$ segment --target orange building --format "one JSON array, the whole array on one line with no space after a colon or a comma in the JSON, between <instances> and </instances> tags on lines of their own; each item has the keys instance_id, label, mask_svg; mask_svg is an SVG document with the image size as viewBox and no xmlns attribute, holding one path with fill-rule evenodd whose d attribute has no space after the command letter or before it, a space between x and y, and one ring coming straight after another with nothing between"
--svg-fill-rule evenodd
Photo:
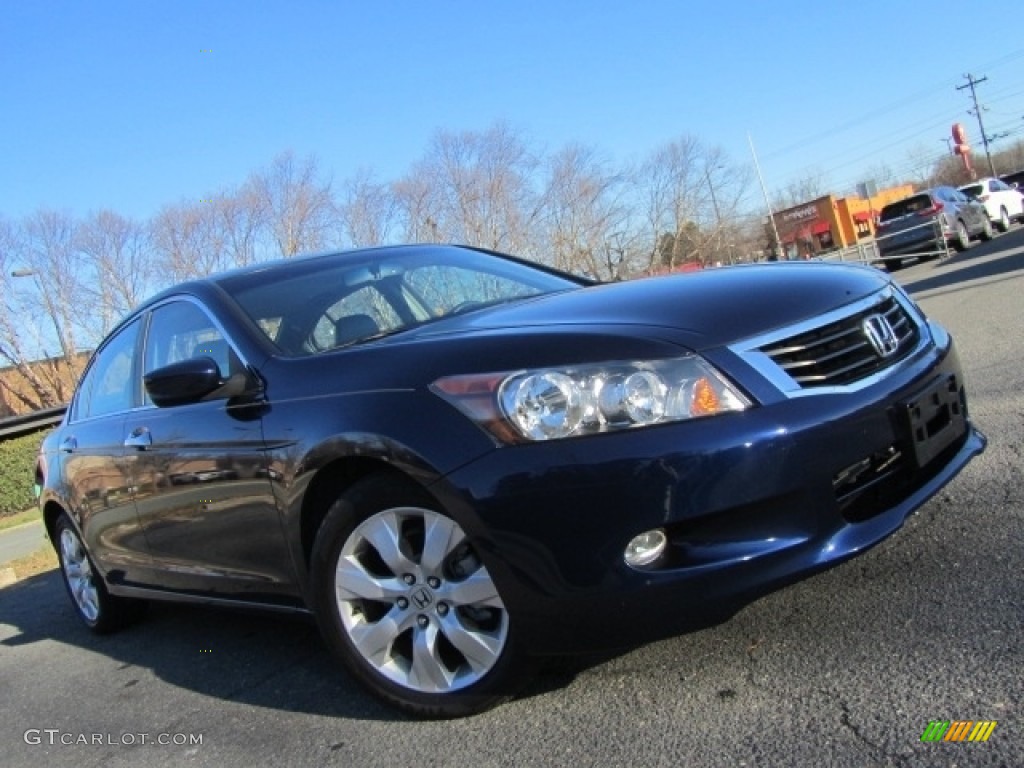
<instances>
[{"instance_id":1,"label":"orange building","mask_svg":"<svg viewBox=\"0 0 1024 768\"><path fill-rule=\"evenodd\" d=\"M853 196L840 198L829 195L777 212L773 216L786 259L802 259L850 246L874 236L876 217L881 208L890 202L901 199L914 193L914 186L908 184L882 190L867 198Z\"/></svg>"}]
</instances>

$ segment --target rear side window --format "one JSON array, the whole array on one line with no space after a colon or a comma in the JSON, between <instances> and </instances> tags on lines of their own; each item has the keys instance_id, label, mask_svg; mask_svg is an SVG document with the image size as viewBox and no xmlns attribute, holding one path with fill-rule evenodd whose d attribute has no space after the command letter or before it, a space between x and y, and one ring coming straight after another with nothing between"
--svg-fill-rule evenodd
<instances>
[{"instance_id":1,"label":"rear side window","mask_svg":"<svg viewBox=\"0 0 1024 768\"><path fill-rule=\"evenodd\" d=\"M983 192L983 187L980 183L962 188L962 190L966 195L975 197L980 196Z\"/></svg>"},{"instance_id":2,"label":"rear side window","mask_svg":"<svg viewBox=\"0 0 1024 768\"><path fill-rule=\"evenodd\" d=\"M134 378L133 374L136 342L140 323L136 321L122 330L100 350L81 383L74 407L74 420L97 417L129 410L135 405Z\"/></svg>"},{"instance_id":3,"label":"rear side window","mask_svg":"<svg viewBox=\"0 0 1024 768\"><path fill-rule=\"evenodd\" d=\"M921 194L886 205L882 210L880 216L880 221L884 222L894 220L910 214L919 212L932 207L932 202L929 196L925 194Z\"/></svg>"}]
</instances>

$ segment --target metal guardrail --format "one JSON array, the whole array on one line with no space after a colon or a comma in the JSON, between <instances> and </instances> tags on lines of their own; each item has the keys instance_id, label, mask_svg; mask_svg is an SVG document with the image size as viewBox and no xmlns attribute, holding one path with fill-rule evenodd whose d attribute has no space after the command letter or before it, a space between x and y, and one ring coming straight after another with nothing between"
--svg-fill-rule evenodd
<instances>
[{"instance_id":1,"label":"metal guardrail","mask_svg":"<svg viewBox=\"0 0 1024 768\"><path fill-rule=\"evenodd\" d=\"M914 230L925 228L931 228L933 232L934 249L919 251L915 250L905 253L894 254L888 257L894 259L913 257L923 258L932 257L940 257L949 255L949 247L943 235L942 227L937 219L916 226L907 228L898 232L876 238L876 242L901 235Z\"/></svg>"},{"instance_id":2,"label":"metal guardrail","mask_svg":"<svg viewBox=\"0 0 1024 768\"><path fill-rule=\"evenodd\" d=\"M836 261L869 265L882 260L876 242L873 240L822 254L820 258L824 261Z\"/></svg>"},{"instance_id":3,"label":"metal guardrail","mask_svg":"<svg viewBox=\"0 0 1024 768\"><path fill-rule=\"evenodd\" d=\"M45 409L27 414L9 417L0 420L0 440L8 439L21 436L59 423L67 409L67 405Z\"/></svg>"},{"instance_id":4,"label":"metal guardrail","mask_svg":"<svg viewBox=\"0 0 1024 768\"><path fill-rule=\"evenodd\" d=\"M852 262L870 265L884 262L886 258L899 259L914 257L921 258L948 256L949 251L940 226L937 221L931 221L891 235L886 235L861 243L841 249L821 254L820 259L824 261ZM887 257L881 254L879 243L886 239L920 227L930 227L934 229L935 248L933 250L917 251L902 254L898 254Z\"/></svg>"}]
</instances>

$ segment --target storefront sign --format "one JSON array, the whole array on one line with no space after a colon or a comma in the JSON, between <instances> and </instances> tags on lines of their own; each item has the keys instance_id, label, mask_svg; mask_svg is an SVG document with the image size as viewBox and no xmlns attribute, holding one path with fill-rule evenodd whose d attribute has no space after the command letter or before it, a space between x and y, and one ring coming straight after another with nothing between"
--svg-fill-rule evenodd
<instances>
[{"instance_id":1,"label":"storefront sign","mask_svg":"<svg viewBox=\"0 0 1024 768\"><path fill-rule=\"evenodd\" d=\"M813 204L782 213L782 220L787 222L792 221L801 221L808 218L817 216L817 207Z\"/></svg>"}]
</instances>

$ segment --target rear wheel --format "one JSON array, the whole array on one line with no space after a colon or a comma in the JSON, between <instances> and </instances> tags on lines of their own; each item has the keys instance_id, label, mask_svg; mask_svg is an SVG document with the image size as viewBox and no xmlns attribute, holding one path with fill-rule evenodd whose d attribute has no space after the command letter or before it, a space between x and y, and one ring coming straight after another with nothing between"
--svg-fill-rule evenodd
<instances>
[{"instance_id":1,"label":"rear wheel","mask_svg":"<svg viewBox=\"0 0 1024 768\"><path fill-rule=\"evenodd\" d=\"M1007 232L1010 227L1010 218L1007 210L1005 207L1001 207L998 222L998 229L1002 232Z\"/></svg>"},{"instance_id":2,"label":"rear wheel","mask_svg":"<svg viewBox=\"0 0 1024 768\"><path fill-rule=\"evenodd\" d=\"M966 250L969 246L970 239L968 231L963 221L958 220L956 224L956 239L954 243L954 247L956 250L961 252Z\"/></svg>"},{"instance_id":3,"label":"rear wheel","mask_svg":"<svg viewBox=\"0 0 1024 768\"><path fill-rule=\"evenodd\" d=\"M55 525L55 542L63 580L76 612L89 629L99 634L110 632L132 623L142 614L147 604L143 601L118 597L109 594L86 549L77 531L65 513L61 513Z\"/></svg>"},{"instance_id":4,"label":"rear wheel","mask_svg":"<svg viewBox=\"0 0 1024 768\"><path fill-rule=\"evenodd\" d=\"M902 268L902 259L892 258L886 258L884 262L888 271L891 272L897 271L898 269Z\"/></svg>"},{"instance_id":5,"label":"rear wheel","mask_svg":"<svg viewBox=\"0 0 1024 768\"><path fill-rule=\"evenodd\" d=\"M984 223L980 236L981 240L986 241L992 240L994 236L993 225L990 219L986 217Z\"/></svg>"},{"instance_id":6,"label":"rear wheel","mask_svg":"<svg viewBox=\"0 0 1024 768\"><path fill-rule=\"evenodd\" d=\"M392 705L421 717L459 717L482 711L509 697L522 679L509 614L495 584L471 540L456 521L436 509L436 503L410 482L383 474L360 481L340 497L329 510L315 541L311 565L317 617L328 645L361 683Z\"/></svg>"}]
</instances>

